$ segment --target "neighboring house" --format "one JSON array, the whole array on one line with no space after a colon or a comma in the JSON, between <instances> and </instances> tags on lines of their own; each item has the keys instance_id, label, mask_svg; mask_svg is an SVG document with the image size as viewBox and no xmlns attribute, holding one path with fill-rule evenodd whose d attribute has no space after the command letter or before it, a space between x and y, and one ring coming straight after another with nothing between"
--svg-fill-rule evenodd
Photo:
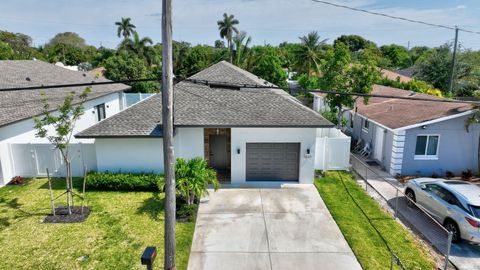
<instances>
[{"instance_id":1,"label":"neighboring house","mask_svg":"<svg viewBox=\"0 0 480 270\"><path fill-rule=\"evenodd\" d=\"M41 90L0 91L0 186L8 183L13 176L46 176L46 168L49 167L52 175L62 175L61 158L47 139L37 138L33 118L41 114L43 105L41 92L45 92L53 111L62 103L69 92L74 91L79 95L85 87L73 87L69 88L56 88ZM0 61L0 88L9 88L59 84L88 83L94 81L109 81L103 78L97 79L83 72L73 71L44 62L35 60L31 61ZM117 113L123 109L122 92L130 87L123 84L93 86L85 105L85 113L76 124L74 132L76 133L83 130L104 119ZM91 169L95 169L95 152L92 140L72 138L72 155L75 175L81 175L83 165L87 165Z\"/></svg>"},{"instance_id":2,"label":"neighboring house","mask_svg":"<svg viewBox=\"0 0 480 270\"><path fill-rule=\"evenodd\" d=\"M477 125L471 125L470 132L466 132L465 123L469 116L473 113L471 105L462 103L446 103L389 98L378 98L372 97L367 105L363 104L363 99L359 97L355 107L349 113L349 123L347 129L355 140L361 139L364 144L369 144L371 148L371 154L369 158L376 161L392 175L418 175L431 176L432 174L443 175L448 171L458 174L465 170L469 169L475 172L479 171L479 148L480 130ZM372 94L408 97L419 97L433 99L442 99L437 97L379 85L375 85ZM324 104L325 95L313 92L314 98L314 103Z\"/></svg>"},{"instance_id":3,"label":"neighboring house","mask_svg":"<svg viewBox=\"0 0 480 270\"><path fill-rule=\"evenodd\" d=\"M411 76L406 76L398 71L394 71L383 69L381 69L380 72L381 77L388 78L389 80L398 81L406 83L413 80Z\"/></svg>"},{"instance_id":4,"label":"neighboring house","mask_svg":"<svg viewBox=\"0 0 480 270\"><path fill-rule=\"evenodd\" d=\"M347 169L350 138L338 137L332 124L317 113L306 107L283 90L267 88L244 88L245 85L271 86L271 84L229 63L222 61L192 76L190 81L179 82L174 88L174 152L176 157L190 158L199 157L205 158L210 166L216 169L221 180L234 185L267 184L273 181L288 181L302 183L313 183L315 169L326 169L336 167ZM77 134L76 138L95 139L97 170L102 171L152 171L158 173L163 172L162 108L161 95L157 94ZM341 142L341 147L327 151L325 141L329 139ZM217 82L228 82L229 86ZM192 80L202 81L196 83Z\"/></svg>"}]
</instances>

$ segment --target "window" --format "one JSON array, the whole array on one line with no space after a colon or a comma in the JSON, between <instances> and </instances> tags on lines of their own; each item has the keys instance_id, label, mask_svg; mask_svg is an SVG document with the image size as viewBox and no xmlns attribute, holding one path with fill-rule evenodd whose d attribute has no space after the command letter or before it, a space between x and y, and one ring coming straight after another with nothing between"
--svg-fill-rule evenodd
<instances>
[{"instance_id":1,"label":"window","mask_svg":"<svg viewBox=\"0 0 480 270\"><path fill-rule=\"evenodd\" d=\"M455 205L462 209L462 210L467 211L459 201L455 195L446 189L442 187L435 184L427 184L427 190L434 195L451 205Z\"/></svg>"},{"instance_id":2,"label":"window","mask_svg":"<svg viewBox=\"0 0 480 270\"><path fill-rule=\"evenodd\" d=\"M367 119L363 119L363 124L362 129L363 131L368 133L369 127L369 121Z\"/></svg>"},{"instance_id":3,"label":"window","mask_svg":"<svg viewBox=\"0 0 480 270\"><path fill-rule=\"evenodd\" d=\"M439 136L440 135L418 135L417 138L415 152L415 159L438 159Z\"/></svg>"},{"instance_id":4,"label":"window","mask_svg":"<svg viewBox=\"0 0 480 270\"><path fill-rule=\"evenodd\" d=\"M97 121L100 121L106 118L105 108L105 104L103 102L102 104L96 105L95 108L95 112L97 115Z\"/></svg>"}]
</instances>

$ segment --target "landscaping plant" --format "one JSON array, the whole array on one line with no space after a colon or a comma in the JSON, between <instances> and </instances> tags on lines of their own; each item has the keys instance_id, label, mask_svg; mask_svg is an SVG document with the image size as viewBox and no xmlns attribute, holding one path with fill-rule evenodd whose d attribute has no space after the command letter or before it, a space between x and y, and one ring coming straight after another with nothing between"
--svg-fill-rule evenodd
<instances>
[{"instance_id":1,"label":"landscaping plant","mask_svg":"<svg viewBox=\"0 0 480 270\"><path fill-rule=\"evenodd\" d=\"M180 196L190 205L194 203L196 199L199 199L203 196L208 194L207 186L211 183L216 191L220 187L215 170L208 167L207 162L202 158L195 158L188 160L188 161L182 158L177 158L175 171L175 175L177 182L177 190Z\"/></svg>"}]
</instances>

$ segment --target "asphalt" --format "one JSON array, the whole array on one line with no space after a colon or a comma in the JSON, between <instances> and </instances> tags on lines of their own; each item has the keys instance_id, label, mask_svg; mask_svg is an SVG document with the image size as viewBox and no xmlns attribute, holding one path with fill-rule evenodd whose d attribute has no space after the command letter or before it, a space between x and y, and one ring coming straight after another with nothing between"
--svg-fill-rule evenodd
<instances>
[{"instance_id":1,"label":"asphalt","mask_svg":"<svg viewBox=\"0 0 480 270\"><path fill-rule=\"evenodd\" d=\"M389 174L379 169L378 166L370 166L370 170L367 174L368 184L376 190L367 190L371 194L374 192L379 194L386 201L392 212L398 209L398 216L402 222L404 224L417 233L418 233L440 252L445 255L448 249L448 235L444 229L436 222L419 209L415 207L411 207L407 206L407 200L402 193L397 193L393 185L402 191L405 190L404 186ZM473 245L465 242L457 244L452 244L449 259L450 263L454 265L456 269L463 270L467 270L480 269L480 246ZM365 168L357 163L353 163L354 168L361 177L365 179Z\"/></svg>"},{"instance_id":2,"label":"asphalt","mask_svg":"<svg viewBox=\"0 0 480 270\"><path fill-rule=\"evenodd\" d=\"M361 269L360 265L318 193L313 185L289 185L276 189L221 189L216 192L210 191L210 195L201 202L191 250L188 269L193 270L207 269L211 270L270 269L299 269L308 270L312 269L337 270L352 270Z\"/></svg>"}]
</instances>

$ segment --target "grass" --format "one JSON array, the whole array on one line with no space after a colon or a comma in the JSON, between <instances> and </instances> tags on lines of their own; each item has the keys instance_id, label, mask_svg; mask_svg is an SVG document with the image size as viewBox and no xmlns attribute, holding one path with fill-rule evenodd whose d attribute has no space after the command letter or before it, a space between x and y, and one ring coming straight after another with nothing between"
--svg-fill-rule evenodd
<instances>
[{"instance_id":1,"label":"grass","mask_svg":"<svg viewBox=\"0 0 480 270\"><path fill-rule=\"evenodd\" d=\"M51 212L47 179L35 179L22 186L7 186L0 189L0 269L145 269L140 262L140 257L145 246L156 246L158 255L155 262L155 269L162 269L163 265L164 209L164 193L140 192L105 192L95 191L87 192L87 205L91 207L92 212L84 223L76 224L48 224L42 223L43 218ZM177 269L186 269L195 225L191 223L177 223L176 229L177 245ZM61 194L63 190L64 180L54 179L55 194ZM79 186L81 182L77 180L75 184Z\"/></svg>"},{"instance_id":2,"label":"grass","mask_svg":"<svg viewBox=\"0 0 480 270\"><path fill-rule=\"evenodd\" d=\"M419 244L408 231L393 219L391 215L387 213L370 197L364 191L354 180L350 174L346 172L327 172L324 178L314 180L315 184L320 194L347 241L364 269L390 269L391 256L386 244L382 239L382 236L390 248L400 259L406 267L406 269L435 269L435 264L427 249ZM352 196L351 198L346 191L345 186L348 190ZM342 183L343 180L345 187Z\"/></svg>"}]
</instances>

